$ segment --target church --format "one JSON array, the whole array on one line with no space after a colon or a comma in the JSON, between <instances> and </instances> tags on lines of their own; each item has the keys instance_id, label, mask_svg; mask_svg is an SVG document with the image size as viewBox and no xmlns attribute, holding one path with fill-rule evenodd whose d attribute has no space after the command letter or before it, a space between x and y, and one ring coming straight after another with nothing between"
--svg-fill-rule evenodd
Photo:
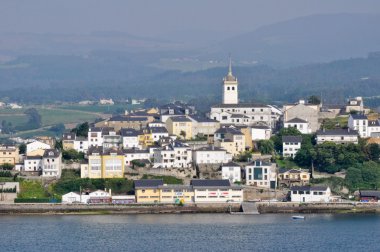
<instances>
[{"instance_id":1,"label":"church","mask_svg":"<svg viewBox=\"0 0 380 252\"><path fill-rule=\"evenodd\" d=\"M262 104L248 103L239 103L238 94L238 81L236 77L232 75L232 64L230 59L228 72L227 76L223 78L223 103L211 107L210 118L218 121L222 124L228 125L245 126L265 126L269 127L274 128L275 124L274 118L272 116L272 107L267 105Z\"/></svg>"}]
</instances>

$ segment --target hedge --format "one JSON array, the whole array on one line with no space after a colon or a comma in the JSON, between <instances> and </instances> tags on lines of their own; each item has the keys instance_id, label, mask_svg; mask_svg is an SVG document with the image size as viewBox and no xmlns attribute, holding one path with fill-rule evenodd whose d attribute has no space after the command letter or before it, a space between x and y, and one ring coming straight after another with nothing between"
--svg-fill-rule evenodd
<instances>
[{"instance_id":1,"label":"hedge","mask_svg":"<svg viewBox=\"0 0 380 252\"><path fill-rule=\"evenodd\" d=\"M62 201L58 199L44 198L15 198L14 201L14 203L59 203Z\"/></svg>"}]
</instances>

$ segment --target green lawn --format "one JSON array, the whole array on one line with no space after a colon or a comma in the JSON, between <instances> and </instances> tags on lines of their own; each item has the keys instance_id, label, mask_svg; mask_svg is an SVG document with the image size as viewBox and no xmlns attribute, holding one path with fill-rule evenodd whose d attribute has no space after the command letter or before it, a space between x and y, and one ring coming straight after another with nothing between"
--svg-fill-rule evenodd
<instances>
[{"instance_id":1,"label":"green lawn","mask_svg":"<svg viewBox=\"0 0 380 252\"><path fill-rule=\"evenodd\" d=\"M41 183L37 181L35 181L25 180L20 183L20 192L18 196L18 198L44 198L48 197L48 196Z\"/></svg>"},{"instance_id":2,"label":"green lawn","mask_svg":"<svg viewBox=\"0 0 380 252\"><path fill-rule=\"evenodd\" d=\"M59 106L58 108L70 110L76 110L80 111L89 112L101 113L110 114L120 112L124 113L125 110L135 109L141 107L140 105L122 104L118 104L114 105L109 105L111 106L105 105L67 105Z\"/></svg>"},{"instance_id":3,"label":"green lawn","mask_svg":"<svg viewBox=\"0 0 380 252\"><path fill-rule=\"evenodd\" d=\"M142 179L163 179L163 182L166 184L183 184L183 180L172 176L162 176L146 175L147 174L143 175Z\"/></svg>"},{"instance_id":4,"label":"green lawn","mask_svg":"<svg viewBox=\"0 0 380 252\"><path fill-rule=\"evenodd\" d=\"M8 122L12 123L12 126L15 127L23 125L28 121L28 119L26 115L18 115L20 114L14 115L1 115L0 113L0 121L1 123L4 119L7 123Z\"/></svg>"},{"instance_id":5,"label":"green lawn","mask_svg":"<svg viewBox=\"0 0 380 252\"><path fill-rule=\"evenodd\" d=\"M284 160L277 159L276 161L277 165L281 168L286 168L290 169L295 168L299 169L300 167L298 166L292 161L288 159L282 159Z\"/></svg>"}]
</instances>

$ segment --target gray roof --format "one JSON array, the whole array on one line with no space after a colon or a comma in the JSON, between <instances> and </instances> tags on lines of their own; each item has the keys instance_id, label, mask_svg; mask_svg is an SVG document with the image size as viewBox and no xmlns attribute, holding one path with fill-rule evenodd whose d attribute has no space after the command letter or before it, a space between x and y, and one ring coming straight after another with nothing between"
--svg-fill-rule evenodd
<instances>
[{"instance_id":1,"label":"gray roof","mask_svg":"<svg viewBox=\"0 0 380 252\"><path fill-rule=\"evenodd\" d=\"M231 185L229 180L212 180L198 179L194 179L189 183L194 187L230 187Z\"/></svg>"},{"instance_id":2,"label":"gray roof","mask_svg":"<svg viewBox=\"0 0 380 252\"><path fill-rule=\"evenodd\" d=\"M75 140L76 138L76 134L72 132L68 133L64 133L62 139L65 140Z\"/></svg>"},{"instance_id":3,"label":"gray roof","mask_svg":"<svg viewBox=\"0 0 380 252\"><path fill-rule=\"evenodd\" d=\"M328 135L326 136L334 135L338 136L343 135L352 135L350 136L358 135L358 132L354 130L348 129L333 129L331 130L321 130L317 131L317 135Z\"/></svg>"},{"instance_id":4,"label":"gray roof","mask_svg":"<svg viewBox=\"0 0 380 252\"><path fill-rule=\"evenodd\" d=\"M137 130L130 128L122 128L120 131L120 135L123 136L129 137L134 136L138 136L139 132Z\"/></svg>"},{"instance_id":5,"label":"gray roof","mask_svg":"<svg viewBox=\"0 0 380 252\"><path fill-rule=\"evenodd\" d=\"M202 147L195 150L196 151L221 151L225 152L225 150L221 148L213 146L208 146L206 147Z\"/></svg>"},{"instance_id":6,"label":"gray roof","mask_svg":"<svg viewBox=\"0 0 380 252\"><path fill-rule=\"evenodd\" d=\"M149 127L151 133L168 133L168 130L164 127Z\"/></svg>"},{"instance_id":7,"label":"gray roof","mask_svg":"<svg viewBox=\"0 0 380 252\"><path fill-rule=\"evenodd\" d=\"M162 179L144 179L140 180L135 180L134 183L134 187L137 188L157 188L158 186L162 186L164 184Z\"/></svg>"},{"instance_id":8,"label":"gray roof","mask_svg":"<svg viewBox=\"0 0 380 252\"><path fill-rule=\"evenodd\" d=\"M223 128L219 128L215 133L224 134L229 133L235 135L242 135L244 134L240 131L234 128L224 127Z\"/></svg>"},{"instance_id":9,"label":"gray roof","mask_svg":"<svg viewBox=\"0 0 380 252\"><path fill-rule=\"evenodd\" d=\"M307 121L299 118L297 117L292 119L291 119L284 123L307 123Z\"/></svg>"},{"instance_id":10,"label":"gray roof","mask_svg":"<svg viewBox=\"0 0 380 252\"><path fill-rule=\"evenodd\" d=\"M240 167L240 165L236 163L232 162L227 162L229 163L224 163L223 162L222 167Z\"/></svg>"},{"instance_id":11,"label":"gray roof","mask_svg":"<svg viewBox=\"0 0 380 252\"><path fill-rule=\"evenodd\" d=\"M268 105L252 103L241 103L237 104L220 104L212 106L212 108L269 108L269 106Z\"/></svg>"},{"instance_id":12,"label":"gray roof","mask_svg":"<svg viewBox=\"0 0 380 252\"><path fill-rule=\"evenodd\" d=\"M142 153L149 154L149 150L132 149L124 149L123 152L125 154L132 154L137 153L135 154L139 153L144 154Z\"/></svg>"},{"instance_id":13,"label":"gray roof","mask_svg":"<svg viewBox=\"0 0 380 252\"><path fill-rule=\"evenodd\" d=\"M368 122L368 127L379 127L380 125L380 121L378 120L371 120L369 121Z\"/></svg>"},{"instance_id":14,"label":"gray roof","mask_svg":"<svg viewBox=\"0 0 380 252\"><path fill-rule=\"evenodd\" d=\"M184 116L178 116L174 117L169 118L174 122L190 122L192 121L188 118Z\"/></svg>"},{"instance_id":15,"label":"gray roof","mask_svg":"<svg viewBox=\"0 0 380 252\"><path fill-rule=\"evenodd\" d=\"M198 122L218 122L218 121L205 117L197 115L190 115L192 116L188 116L190 117L194 120Z\"/></svg>"},{"instance_id":16,"label":"gray roof","mask_svg":"<svg viewBox=\"0 0 380 252\"><path fill-rule=\"evenodd\" d=\"M271 128L267 126L255 125L256 126L251 126L251 128L258 129L269 129Z\"/></svg>"},{"instance_id":17,"label":"gray roof","mask_svg":"<svg viewBox=\"0 0 380 252\"><path fill-rule=\"evenodd\" d=\"M295 173L308 172L307 170L299 169L294 169L296 168L291 169L283 168L283 167L279 169L279 173L281 174L287 172L291 173Z\"/></svg>"},{"instance_id":18,"label":"gray roof","mask_svg":"<svg viewBox=\"0 0 380 252\"><path fill-rule=\"evenodd\" d=\"M375 197L380 198L380 191L370 190L360 190L359 193L360 193L360 197Z\"/></svg>"},{"instance_id":19,"label":"gray roof","mask_svg":"<svg viewBox=\"0 0 380 252\"><path fill-rule=\"evenodd\" d=\"M300 143L302 142L302 136L282 136L282 140L283 144L285 142Z\"/></svg>"},{"instance_id":20,"label":"gray roof","mask_svg":"<svg viewBox=\"0 0 380 252\"><path fill-rule=\"evenodd\" d=\"M250 163L245 166L270 166L273 164L269 162L263 160L257 159L258 160L254 160ZM257 165L257 162L261 162L261 164L259 165Z\"/></svg>"},{"instance_id":21,"label":"gray roof","mask_svg":"<svg viewBox=\"0 0 380 252\"><path fill-rule=\"evenodd\" d=\"M366 120L367 118L367 116L363 114L352 114L350 115L353 119L358 120Z\"/></svg>"},{"instance_id":22,"label":"gray roof","mask_svg":"<svg viewBox=\"0 0 380 252\"><path fill-rule=\"evenodd\" d=\"M58 150L54 149L46 149L44 152L43 157L46 158L50 158L54 157L55 158L59 157L60 153Z\"/></svg>"},{"instance_id":23,"label":"gray roof","mask_svg":"<svg viewBox=\"0 0 380 252\"><path fill-rule=\"evenodd\" d=\"M290 190L295 191L326 191L328 187L329 186L294 186L290 188Z\"/></svg>"},{"instance_id":24,"label":"gray roof","mask_svg":"<svg viewBox=\"0 0 380 252\"><path fill-rule=\"evenodd\" d=\"M101 146L91 146L90 148L89 146L88 153L90 155L92 155L94 153L99 153L101 155L103 152L103 147Z\"/></svg>"},{"instance_id":25,"label":"gray roof","mask_svg":"<svg viewBox=\"0 0 380 252\"><path fill-rule=\"evenodd\" d=\"M124 116L118 115L120 116L115 116L109 119L109 121L148 121L148 118L146 117L136 117Z\"/></svg>"}]
</instances>

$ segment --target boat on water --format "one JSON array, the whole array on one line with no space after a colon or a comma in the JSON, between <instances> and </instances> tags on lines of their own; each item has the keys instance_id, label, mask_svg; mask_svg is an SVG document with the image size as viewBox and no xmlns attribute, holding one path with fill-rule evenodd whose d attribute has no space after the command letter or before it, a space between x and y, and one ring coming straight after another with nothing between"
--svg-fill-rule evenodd
<instances>
[{"instance_id":1,"label":"boat on water","mask_svg":"<svg viewBox=\"0 0 380 252\"><path fill-rule=\"evenodd\" d=\"M303 216L292 216L292 219L305 219L305 217Z\"/></svg>"}]
</instances>

